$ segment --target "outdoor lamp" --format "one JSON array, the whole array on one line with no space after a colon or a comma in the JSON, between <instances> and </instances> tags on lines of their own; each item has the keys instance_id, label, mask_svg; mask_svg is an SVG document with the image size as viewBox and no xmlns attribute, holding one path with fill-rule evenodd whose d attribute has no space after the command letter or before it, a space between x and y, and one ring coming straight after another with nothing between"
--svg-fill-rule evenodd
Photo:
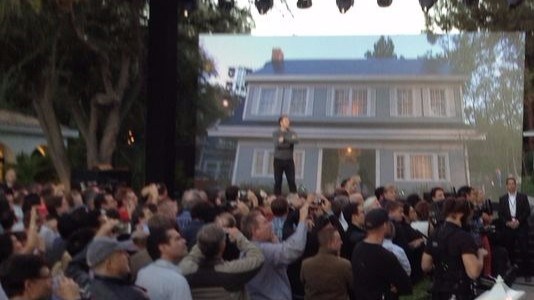
<instances>
[{"instance_id":1,"label":"outdoor lamp","mask_svg":"<svg viewBox=\"0 0 534 300\"><path fill-rule=\"evenodd\" d=\"M255 5L259 13L259 14L263 15L264 14L273 7L273 0L255 0Z\"/></svg>"},{"instance_id":2,"label":"outdoor lamp","mask_svg":"<svg viewBox=\"0 0 534 300\"><path fill-rule=\"evenodd\" d=\"M377 0L377 3L379 7L388 7L392 4L392 0Z\"/></svg>"},{"instance_id":3,"label":"outdoor lamp","mask_svg":"<svg viewBox=\"0 0 534 300\"><path fill-rule=\"evenodd\" d=\"M429 9L438 1L436 0L419 0L420 4L420 5L422 9L425 13L429 11Z\"/></svg>"},{"instance_id":4,"label":"outdoor lamp","mask_svg":"<svg viewBox=\"0 0 534 300\"><path fill-rule=\"evenodd\" d=\"M218 0L218 4L219 8L223 10L224 11L229 11L234 7L235 1L236 0Z\"/></svg>"},{"instance_id":5,"label":"outdoor lamp","mask_svg":"<svg viewBox=\"0 0 534 300\"><path fill-rule=\"evenodd\" d=\"M514 8L521 4L523 0L508 0L508 4L510 8Z\"/></svg>"},{"instance_id":6,"label":"outdoor lamp","mask_svg":"<svg viewBox=\"0 0 534 300\"><path fill-rule=\"evenodd\" d=\"M336 0L337 5L339 9L340 13L344 14L347 11L353 6L354 2L354 0Z\"/></svg>"},{"instance_id":7,"label":"outdoor lamp","mask_svg":"<svg viewBox=\"0 0 534 300\"><path fill-rule=\"evenodd\" d=\"M478 0L463 0L463 3L467 6L474 6L478 4Z\"/></svg>"},{"instance_id":8,"label":"outdoor lamp","mask_svg":"<svg viewBox=\"0 0 534 300\"><path fill-rule=\"evenodd\" d=\"M298 0L297 3L297 7L301 9L303 9L308 8L312 6L312 0Z\"/></svg>"}]
</instances>

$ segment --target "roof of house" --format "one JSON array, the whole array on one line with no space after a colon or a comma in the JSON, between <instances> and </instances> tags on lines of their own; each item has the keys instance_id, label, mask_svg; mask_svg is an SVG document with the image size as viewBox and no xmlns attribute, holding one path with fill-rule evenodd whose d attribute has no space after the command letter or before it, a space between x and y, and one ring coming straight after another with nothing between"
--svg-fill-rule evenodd
<instances>
[{"instance_id":1,"label":"roof of house","mask_svg":"<svg viewBox=\"0 0 534 300\"><path fill-rule=\"evenodd\" d=\"M462 78L466 75L455 72L451 64L444 61L425 59L424 58L418 59L372 58L370 59L325 59L285 60L279 64L271 61L267 62L262 68L249 75L247 79L254 79L255 77L276 76L354 76L366 77L387 76L402 76L417 77L434 76L447 77L452 76Z\"/></svg>"},{"instance_id":2,"label":"roof of house","mask_svg":"<svg viewBox=\"0 0 534 300\"><path fill-rule=\"evenodd\" d=\"M0 129L5 131L22 133L35 134L43 134L42 129L37 118L32 116L27 115L9 110L4 109L0 109ZM78 137L78 131L62 125L61 128L63 133L65 137Z\"/></svg>"}]
</instances>

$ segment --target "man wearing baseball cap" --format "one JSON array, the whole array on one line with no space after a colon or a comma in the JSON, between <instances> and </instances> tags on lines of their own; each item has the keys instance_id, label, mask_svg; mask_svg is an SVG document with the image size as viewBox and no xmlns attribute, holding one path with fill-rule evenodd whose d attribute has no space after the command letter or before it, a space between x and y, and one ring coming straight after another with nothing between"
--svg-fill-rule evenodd
<instances>
[{"instance_id":1,"label":"man wearing baseball cap","mask_svg":"<svg viewBox=\"0 0 534 300\"><path fill-rule=\"evenodd\" d=\"M130 273L128 249L131 246L127 243L119 242L114 238L106 236L96 236L89 245L87 251L87 262L94 274L94 279L90 287L91 299L97 300L116 299L123 299L144 300L149 298L142 289L133 285L127 278Z\"/></svg>"},{"instance_id":2,"label":"man wearing baseball cap","mask_svg":"<svg viewBox=\"0 0 534 300\"><path fill-rule=\"evenodd\" d=\"M387 211L381 208L376 208L368 212L365 216L365 228L367 232L366 238L355 247L353 252L351 261L354 281L354 294L356 299L366 300L385 299L398 299L399 295L411 294L412 290L412 285L410 279L395 256L390 252L381 246L388 228L389 218Z\"/></svg>"}]
</instances>

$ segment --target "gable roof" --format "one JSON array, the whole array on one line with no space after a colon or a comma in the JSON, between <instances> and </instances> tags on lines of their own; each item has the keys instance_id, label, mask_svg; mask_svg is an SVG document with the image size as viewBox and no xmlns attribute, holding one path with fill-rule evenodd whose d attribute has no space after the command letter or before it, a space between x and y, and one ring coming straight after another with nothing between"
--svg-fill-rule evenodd
<instances>
[{"instance_id":1,"label":"gable roof","mask_svg":"<svg viewBox=\"0 0 534 300\"><path fill-rule=\"evenodd\" d=\"M37 118L35 117L12 111L4 109L0 109L0 131L29 134L44 134ZM61 125L61 130L64 136L70 138L74 138L78 137L78 131L74 129Z\"/></svg>"},{"instance_id":2,"label":"gable roof","mask_svg":"<svg viewBox=\"0 0 534 300\"><path fill-rule=\"evenodd\" d=\"M297 78L306 77L310 78L319 77L323 78L336 77L344 77L368 79L389 77L410 78L446 78L458 80L465 80L466 76L454 71L451 65L444 61L420 59L372 58L370 59L350 59L285 60L279 63L270 61L265 64L262 68L247 76L247 81L265 80L273 77L278 78L282 77Z\"/></svg>"}]
</instances>

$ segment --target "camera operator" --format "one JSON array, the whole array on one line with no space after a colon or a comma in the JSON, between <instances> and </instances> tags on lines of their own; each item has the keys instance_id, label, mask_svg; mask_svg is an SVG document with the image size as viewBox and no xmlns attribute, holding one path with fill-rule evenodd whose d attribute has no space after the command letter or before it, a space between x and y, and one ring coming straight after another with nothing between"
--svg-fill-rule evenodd
<instances>
[{"instance_id":1,"label":"camera operator","mask_svg":"<svg viewBox=\"0 0 534 300\"><path fill-rule=\"evenodd\" d=\"M464 199L460 198L458 199L447 199L443 206L445 218L445 223L434 233L426 247L423 255L421 264L423 271L428 272L434 270L433 286L431 290L432 294L432 299L436 300L455 299L459 300L468 299L474 299L475 295L473 285L473 281L478 278L481 273L483 265L483 258L488 252L482 248L478 248L472 235L462 229L467 223L472 211L469 202Z\"/></svg>"},{"instance_id":2,"label":"camera operator","mask_svg":"<svg viewBox=\"0 0 534 300\"><path fill-rule=\"evenodd\" d=\"M484 200L484 194L482 190L467 186L463 186L458 191L458 196L466 199L470 203L472 211L472 215L468 222L466 230L468 230L474 238L478 248L484 248L488 253L484 258L483 270L482 274L488 277L492 275L492 249L489 240L489 234L494 233L496 229L490 224L492 219L492 209L490 199Z\"/></svg>"}]
</instances>

